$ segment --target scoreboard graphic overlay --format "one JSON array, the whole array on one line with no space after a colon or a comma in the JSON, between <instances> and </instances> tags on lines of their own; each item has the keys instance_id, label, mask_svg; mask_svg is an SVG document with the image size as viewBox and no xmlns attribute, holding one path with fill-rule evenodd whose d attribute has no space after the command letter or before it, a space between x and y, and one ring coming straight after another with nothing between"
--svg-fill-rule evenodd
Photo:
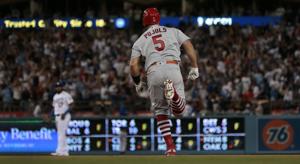
<instances>
[{"instance_id":1,"label":"scoreboard graphic overlay","mask_svg":"<svg viewBox=\"0 0 300 164\"><path fill-rule=\"evenodd\" d=\"M67 131L68 138L67 140L70 152L103 153L111 152L116 153L124 149L128 152L149 152L166 151L166 146L154 118L98 118L96 119L74 119L69 123L69 127ZM198 118L171 118L172 129L173 138L178 152L209 152L213 151L224 152L232 150L237 151L245 151L245 119L242 117L208 117ZM0 120L0 153L26 153L35 152L46 153L55 151L57 141L57 133L54 124L47 124L39 120Z\"/></svg>"}]
</instances>

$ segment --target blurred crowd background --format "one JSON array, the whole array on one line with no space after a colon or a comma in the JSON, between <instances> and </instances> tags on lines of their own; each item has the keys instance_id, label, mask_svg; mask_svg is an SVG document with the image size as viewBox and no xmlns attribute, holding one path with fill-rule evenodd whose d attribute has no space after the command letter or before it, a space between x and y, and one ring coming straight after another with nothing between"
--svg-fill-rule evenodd
<instances>
[{"instance_id":1,"label":"blurred crowd background","mask_svg":"<svg viewBox=\"0 0 300 164\"><path fill-rule=\"evenodd\" d=\"M126 1L118 0L106 1L88 0L88 2L67 0L63 2L59 1L41 0L21 1L15 0L14 3L6 1L0 3L1 18L18 18L37 17L41 18L64 17L92 17L125 16L131 19L131 26L127 29L116 29L112 27L107 27L100 29L75 29L71 30L50 28L39 30L33 29L5 30L0 28L0 116L34 116L38 116L46 110L51 110L51 102L54 91L53 85L59 80L64 80L66 89L75 99L74 115L87 116L128 115L151 115L147 97L138 97L129 74L129 63L131 47L134 42L143 31L140 20L143 9L156 3L163 16L199 15L210 16L225 16L274 15L283 17L283 21L277 25L260 27L248 26L221 26L197 27L193 25L181 23L179 28L190 36L199 56L199 65L200 77L195 83L186 79L189 68L189 61L183 51L181 69L185 84L187 104L184 116L237 114L254 115L273 114L271 115L299 114L300 101L300 46L299 1L289 1L281 0L270 3L257 1L239 1L235 0L225 1L209 1L203 0L193 1L185 0L179 1L159 0L151 0L147 2L140 2L133 0Z\"/></svg>"}]
</instances>

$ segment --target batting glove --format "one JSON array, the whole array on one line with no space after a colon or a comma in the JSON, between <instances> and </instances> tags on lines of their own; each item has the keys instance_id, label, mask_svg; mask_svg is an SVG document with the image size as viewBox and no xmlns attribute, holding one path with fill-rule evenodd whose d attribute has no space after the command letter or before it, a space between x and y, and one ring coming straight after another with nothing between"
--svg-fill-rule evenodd
<instances>
[{"instance_id":1,"label":"batting glove","mask_svg":"<svg viewBox=\"0 0 300 164\"><path fill-rule=\"evenodd\" d=\"M145 91L147 90L147 84L145 82L141 81L140 82L138 85L135 85L137 94L140 95Z\"/></svg>"},{"instance_id":2,"label":"batting glove","mask_svg":"<svg viewBox=\"0 0 300 164\"><path fill-rule=\"evenodd\" d=\"M199 77L199 73L198 68L191 68L190 73L189 71L188 79L193 80L197 79Z\"/></svg>"}]
</instances>

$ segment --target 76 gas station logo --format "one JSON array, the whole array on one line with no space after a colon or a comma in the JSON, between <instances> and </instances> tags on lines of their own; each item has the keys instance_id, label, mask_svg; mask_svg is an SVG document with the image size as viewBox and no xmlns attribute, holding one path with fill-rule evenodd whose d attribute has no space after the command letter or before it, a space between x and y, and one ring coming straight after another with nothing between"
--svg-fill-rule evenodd
<instances>
[{"instance_id":1,"label":"76 gas station logo","mask_svg":"<svg viewBox=\"0 0 300 164\"><path fill-rule=\"evenodd\" d=\"M283 120L273 120L269 122L268 122L263 129L263 141L265 146L272 150L285 150L289 148L292 145L294 137L294 132L293 128L287 121Z\"/></svg>"}]
</instances>

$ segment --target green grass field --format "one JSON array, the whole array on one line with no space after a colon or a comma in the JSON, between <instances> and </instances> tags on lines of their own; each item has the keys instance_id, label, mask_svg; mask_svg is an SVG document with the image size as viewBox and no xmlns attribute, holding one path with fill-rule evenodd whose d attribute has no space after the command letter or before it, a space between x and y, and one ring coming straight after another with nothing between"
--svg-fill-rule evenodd
<instances>
[{"instance_id":1,"label":"green grass field","mask_svg":"<svg viewBox=\"0 0 300 164\"><path fill-rule=\"evenodd\" d=\"M38 156L27 156L0 156L0 164L300 164L300 155L190 155L192 156L180 155L175 157L155 156L92 156L78 156L62 157L42 156Z\"/></svg>"}]
</instances>

